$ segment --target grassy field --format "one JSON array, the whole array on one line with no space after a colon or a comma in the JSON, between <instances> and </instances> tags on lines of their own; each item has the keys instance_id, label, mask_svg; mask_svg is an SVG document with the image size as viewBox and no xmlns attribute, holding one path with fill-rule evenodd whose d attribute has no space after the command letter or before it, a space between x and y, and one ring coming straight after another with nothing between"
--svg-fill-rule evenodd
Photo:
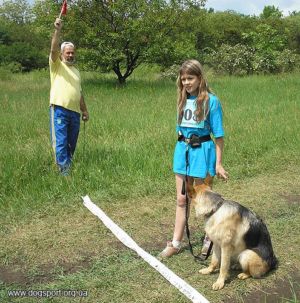
<instances>
[{"instance_id":1,"label":"grassy field","mask_svg":"<svg viewBox=\"0 0 300 303\"><path fill-rule=\"evenodd\" d=\"M49 140L48 98L49 94L49 79L47 71L21 75L0 75L1 124L0 149L0 302L37 302L36 298L8 298L8 290L86 290L88 297L62 297L40 300L44 302L180 302L190 302L135 254L120 243L82 204L81 196L88 195L98 205L140 245L152 254L157 255L172 236L175 206L175 185L172 169L172 159L175 142L176 90L174 82L160 78L154 68L144 68L136 72L124 88L118 87L112 75L82 74L84 92L91 116L85 128L85 137L82 127L70 180L59 176L54 165ZM168 267L199 291L211 302L299 302L300 234L300 152L300 110L299 99L300 75L256 76L242 78L218 77L209 73L208 77L211 87L221 100L224 110L225 142L224 165L231 175L227 184L217 180L214 188L225 197L238 201L260 215L267 223L280 264L278 270L269 274L265 279L240 281L234 272L223 290L215 292L210 288L217 276L202 277L197 271L203 266L194 262L188 250L165 262ZM195 245L202 232L202 224L192 216L190 224ZM253 292L263 291L261 299L254 301Z\"/></svg>"}]
</instances>

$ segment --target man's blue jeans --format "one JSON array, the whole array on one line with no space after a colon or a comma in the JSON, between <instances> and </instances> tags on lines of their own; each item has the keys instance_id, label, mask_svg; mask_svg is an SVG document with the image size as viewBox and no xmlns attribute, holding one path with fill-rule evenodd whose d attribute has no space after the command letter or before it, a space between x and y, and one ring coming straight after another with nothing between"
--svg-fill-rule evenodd
<instances>
[{"instance_id":1,"label":"man's blue jeans","mask_svg":"<svg viewBox=\"0 0 300 303\"><path fill-rule=\"evenodd\" d=\"M55 161L59 167L62 174L66 173L67 174L74 154L79 133L80 125L80 114L76 112L72 111L56 105L50 105L50 130L51 142L55 157Z\"/></svg>"}]
</instances>

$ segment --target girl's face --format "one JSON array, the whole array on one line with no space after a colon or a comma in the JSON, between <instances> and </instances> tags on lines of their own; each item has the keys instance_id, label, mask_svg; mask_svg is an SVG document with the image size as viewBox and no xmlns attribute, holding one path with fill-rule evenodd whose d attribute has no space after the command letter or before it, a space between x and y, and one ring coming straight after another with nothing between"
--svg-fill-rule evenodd
<instances>
[{"instance_id":1,"label":"girl's face","mask_svg":"<svg viewBox=\"0 0 300 303\"><path fill-rule=\"evenodd\" d=\"M180 78L182 83L183 87L189 95L196 96L198 95L200 83L200 79L196 75L186 74L188 73L183 73Z\"/></svg>"}]
</instances>

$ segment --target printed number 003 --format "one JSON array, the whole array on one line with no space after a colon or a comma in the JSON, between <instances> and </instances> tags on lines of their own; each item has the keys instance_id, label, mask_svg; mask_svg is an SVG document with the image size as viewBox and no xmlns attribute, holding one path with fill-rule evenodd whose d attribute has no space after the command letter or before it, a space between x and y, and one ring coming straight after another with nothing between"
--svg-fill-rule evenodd
<instances>
[{"instance_id":1,"label":"printed number 003","mask_svg":"<svg viewBox=\"0 0 300 303\"><path fill-rule=\"evenodd\" d=\"M192 110L190 109L186 109L184 113L184 116L185 120L190 121L188 120L194 119L192 120L196 121L196 119L194 115L193 114Z\"/></svg>"}]
</instances>

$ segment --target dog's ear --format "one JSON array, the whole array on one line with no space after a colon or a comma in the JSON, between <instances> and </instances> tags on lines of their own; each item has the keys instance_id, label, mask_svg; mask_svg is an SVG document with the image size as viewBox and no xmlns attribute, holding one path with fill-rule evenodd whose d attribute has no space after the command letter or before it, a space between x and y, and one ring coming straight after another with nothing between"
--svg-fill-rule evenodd
<instances>
[{"instance_id":1,"label":"dog's ear","mask_svg":"<svg viewBox=\"0 0 300 303\"><path fill-rule=\"evenodd\" d=\"M204 183L208 186L209 186L210 189L212 189L213 181L213 177L209 176L211 175L209 173L205 179L204 178Z\"/></svg>"},{"instance_id":2,"label":"dog's ear","mask_svg":"<svg viewBox=\"0 0 300 303\"><path fill-rule=\"evenodd\" d=\"M194 199L196 196L196 192L194 188L193 184L189 184L188 182L187 187L188 196L192 199Z\"/></svg>"},{"instance_id":3,"label":"dog's ear","mask_svg":"<svg viewBox=\"0 0 300 303\"><path fill-rule=\"evenodd\" d=\"M202 193L208 190L211 190L211 188L208 184L204 183L199 185L193 185L188 183L187 186L187 188L188 194L191 199L196 198L197 194L200 192Z\"/></svg>"},{"instance_id":4,"label":"dog's ear","mask_svg":"<svg viewBox=\"0 0 300 303\"><path fill-rule=\"evenodd\" d=\"M197 185L194 187L195 195L197 195L198 193L202 194L207 191L210 191L211 189L211 187L205 183Z\"/></svg>"}]
</instances>

